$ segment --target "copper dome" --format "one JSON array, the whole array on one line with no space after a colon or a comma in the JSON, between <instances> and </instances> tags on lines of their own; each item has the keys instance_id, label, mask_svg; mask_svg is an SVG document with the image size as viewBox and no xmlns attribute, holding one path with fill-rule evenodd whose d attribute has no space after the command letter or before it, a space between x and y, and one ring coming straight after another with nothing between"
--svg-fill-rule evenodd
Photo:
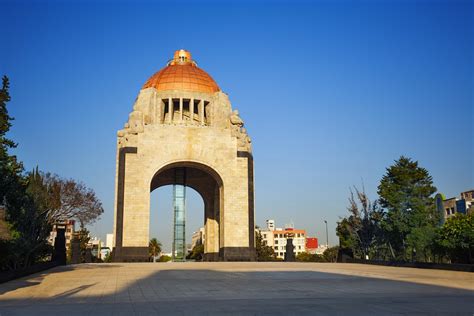
<instances>
[{"instance_id":1,"label":"copper dome","mask_svg":"<svg viewBox=\"0 0 474 316\"><path fill-rule=\"evenodd\" d=\"M144 84L143 89L153 87L159 91L172 90L181 90L194 92L213 93L221 90L211 76L197 66L195 62L191 59L191 55L188 51L182 50L175 51L174 57L167 65L167 66L156 73Z\"/></svg>"}]
</instances>

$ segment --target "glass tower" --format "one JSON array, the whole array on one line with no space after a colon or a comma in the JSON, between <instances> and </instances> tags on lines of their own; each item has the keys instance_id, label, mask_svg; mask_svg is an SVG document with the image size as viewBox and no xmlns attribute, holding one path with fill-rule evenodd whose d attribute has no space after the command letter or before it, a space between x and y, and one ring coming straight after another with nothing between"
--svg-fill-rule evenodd
<instances>
[{"instance_id":1,"label":"glass tower","mask_svg":"<svg viewBox=\"0 0 474 316\"><path fill-rule=\"evenodd\" d=\"M186 255L185 228L185 220L186 216L185 199L186 194L185 179L185 168L177 168L175 171L175 179L173 187L173 197L174 219L173 244L172 247L172 261L185 261Z\"/></svg>"}]
</instances>

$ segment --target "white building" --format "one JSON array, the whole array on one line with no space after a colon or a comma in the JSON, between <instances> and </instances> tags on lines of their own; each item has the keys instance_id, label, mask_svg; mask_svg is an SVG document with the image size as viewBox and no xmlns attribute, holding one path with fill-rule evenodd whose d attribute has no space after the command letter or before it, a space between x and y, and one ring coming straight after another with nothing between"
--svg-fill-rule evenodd
<instances>
[{"instance_id":1,"label":"white building","mask_svg":"<svg viewBox=\"0 0 474 316\"><path fill-rule=\"evenodd\" d=\"M264 244L273 248L278 258L284 259L286 251L286 246L289 236L293 236L293 242L295 256L306 251L306 230L296 229L292 227L286 227L285 229L279 228L275 228L275 220L267 220L267 228L260 231L262 238Z\"/></svg>"},{"instance_id":2,"label":"white building","mask_svg":"<svg viewBox=\"0 0 474 316\"><path fill-rule=\"evenodd\" d=\"M114 242L113 235L111 232L110 234L106 234L106 247L110 249L110 251L112 251L114 246Z\"/></svg>"},{"instance_id":3,"label":"white building","mask_svg":"<svg viewBox=\"0 0 474 316\"><path fill-rule=\"evenodd\" d=\"M196 232L193 232L191 240L191 244L190 248L191 250L197 245L204 244L205 242L205 231L204 227L200 227Z\"/></svg>"}]
</instances>

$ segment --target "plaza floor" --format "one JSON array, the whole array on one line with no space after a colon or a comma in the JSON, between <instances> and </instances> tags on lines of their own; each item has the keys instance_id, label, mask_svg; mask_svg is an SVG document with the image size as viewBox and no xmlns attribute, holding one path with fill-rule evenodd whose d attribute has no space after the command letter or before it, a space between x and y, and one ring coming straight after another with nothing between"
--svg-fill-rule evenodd
<instances>
[{"instance_id":1,"label":"plaza floor","mask_svg":"<svg viewBox=\"0 0 474 316\"><path fill-rule=\"evenodd\" d=\"M474 314L474 273L350 264L312 263L188 263L139 263L87 264L59 267L37 274L5 283L0 285L0 316L13 315L314 315L339 314L362 315L407 314Z\"/></svg>"}]
</instances>

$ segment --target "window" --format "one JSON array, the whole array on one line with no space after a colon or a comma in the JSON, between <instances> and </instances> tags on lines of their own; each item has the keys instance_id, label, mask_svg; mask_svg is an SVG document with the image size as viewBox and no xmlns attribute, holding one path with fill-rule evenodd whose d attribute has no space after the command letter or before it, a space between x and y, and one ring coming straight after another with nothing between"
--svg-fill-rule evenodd
<instances>
[{"instance_id":1,"label":"window","mask_svg":"<svg viewBox=\"0 0 474 316\"><path fill-rule=\"evenodd\" d=\"M198 107L199 101L196 103L197 100L193 100L196 102L194 102L194 106L193 111L195 115L193 116L197 118L199 117L199 105Z\"/></svg>"},{"instance_id":2,"label":"window","mask_svg":"<svg viewBox=\"0 0 474 316\"><path fill-rule=\"evenodd\" d=\"M163 100L164 106L164 117L170 112L169 109L169 104L168 100Z\"/></svg>"},{"instance_id":3,"label":"window","mask_svg":"<svg viewBox=\"0 0 474 316\"><path fill-rule=\"evenodd\" d=\"M278 250L278 246L275 246L274 249L277 250Z\"/></svg>"},{"instance_id":4,"label":"window","mask_svg":"<svg viewBox=\"0 0 474 316\"><path fill-rule=\"evenodd\" d=\"M278 244L278 240L275 240L275 244Z\"/></svg>"}]
</instances>

